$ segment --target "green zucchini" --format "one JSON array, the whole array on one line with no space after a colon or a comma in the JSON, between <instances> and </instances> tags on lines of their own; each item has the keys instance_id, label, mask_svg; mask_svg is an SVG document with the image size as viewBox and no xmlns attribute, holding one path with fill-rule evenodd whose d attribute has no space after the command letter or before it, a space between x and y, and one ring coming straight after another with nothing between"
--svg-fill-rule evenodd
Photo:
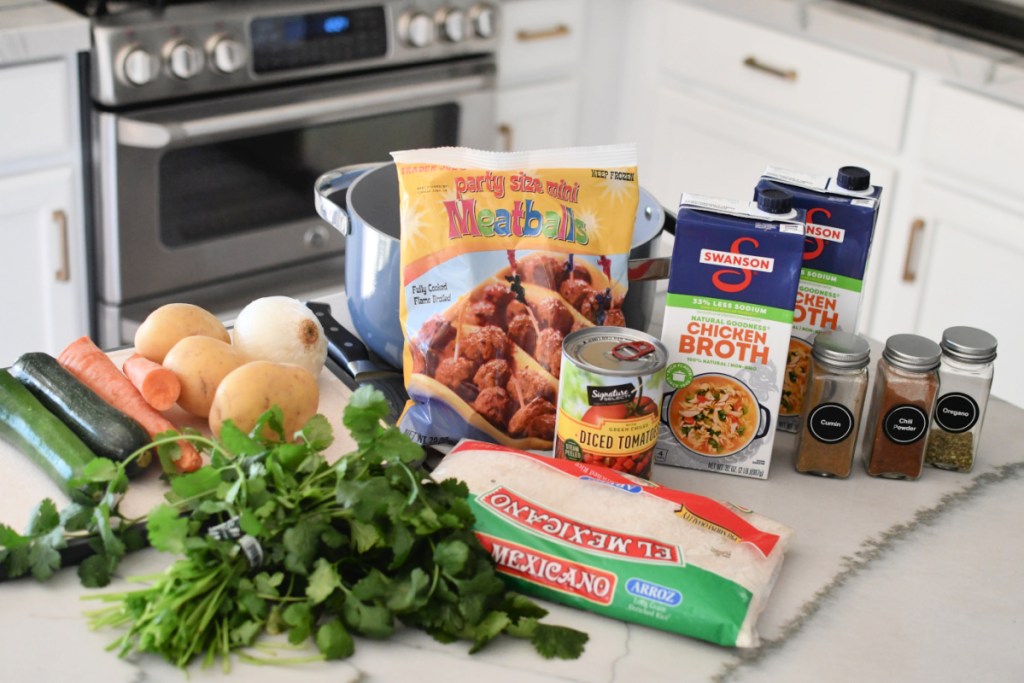
<instances>
[{"instance_id":1,"label":"green zucchini","mask_svg":"<svg viewBox=\"0 0 1024 683\"><path fill-rule=\"evenodd\" d=\"M101 489L95 485L77 488L72 485L72 480L82 475L85 468L96 456L57 416L52 413L23 385L5 369L0 369L0 434L9 441L46 473L49 478L74 500L85 502L102 493Z\"/></svg>"},{"instance_id":2,"label":"green zucchini","mask_svg":"<svg viewBox=\"0 0 1024 683\"><path fill-rule=\"evenodd\" d=\"M41 352L30 352L22 355L10 368L11 375L21 382L45 407L62 421L98 456L122 463L132 454L151 443L151 437L138 422L109 404L49 355ZM127 472L131 477L141 472L143 468L130 465Z\"/></svg>"}]
</instances>

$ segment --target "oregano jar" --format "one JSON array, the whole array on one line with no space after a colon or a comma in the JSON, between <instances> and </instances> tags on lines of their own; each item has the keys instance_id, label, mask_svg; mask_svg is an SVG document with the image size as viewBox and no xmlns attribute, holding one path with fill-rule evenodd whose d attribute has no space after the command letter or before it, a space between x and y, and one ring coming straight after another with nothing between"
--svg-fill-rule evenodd
<instances>
[{"instance_id":1,"label":"oregano jar","mask_svg":"<svg viewBox=\"0 0 1024 683\"><path fill-rule=\"evenodd\" d=\"M925 464L938 468L962 472L969 472L974 466L980 441L980 436L994 373L993 362L996 356L997 340L993 335L974 327L958 326L945 329L940 344L942 355L939 371L940 389L930 430L925 458Z\"/></svg>"},{"instance_id":2,"label":"oregano jar","mask_svg":"<svg viewBox=\"0 0 1024 683\"><path fill-rule=\"evenodd\" d=\"M801 428L795 464L796 471L828 477L847 478L851 472L864 400L868 383L868 366L870 359L870 345L864 338L847 332L838 331L816 334L813 344L809 379L801 416Z\"/></svg>"},{"instance_id":3,"label":"oregano jar","mask_svg":"<svg viewBox=\"0 0 1024 683\"><path fill-rule=\"evenodd\" d=\"M920 335L899 334L889 337L878 364L867 423L865 461L867 473L872 476L898 479L915 480L921 476L928 438L930 417L933 413L939 386L938 369L942 350L935 342Z\"/></svg>"}]
</instances>

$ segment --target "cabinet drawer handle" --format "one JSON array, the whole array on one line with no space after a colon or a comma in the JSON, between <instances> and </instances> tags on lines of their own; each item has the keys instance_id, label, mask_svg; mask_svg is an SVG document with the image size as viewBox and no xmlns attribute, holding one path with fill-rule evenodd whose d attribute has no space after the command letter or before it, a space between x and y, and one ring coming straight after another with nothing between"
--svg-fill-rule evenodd
<instances>
[{"instance_id":1,"label":"cabinet drawer handle","mask_svg":"<svg viewBox=\"0 0 1024 683\"><path fill-rule=\"evenodd\" d=\"M516 38L519 42L529 42L556 38L569 35L570 31L570 27L565 24L558 24L552 27L543 29L533 30L522 29L517 31Z\"/></svg>"},{"instance_id":2,"label":"cabinet drawer handle","mask_svg":"<svg viewBox=\"0 0 1024 683\"><path fill-rule=\"evenodd\" d=\"M52 215L53 220L57 225L58 231L60 266L54 275L57 282L66 282L70 280L69 263L68 224L66 213L62 210L55 210Z\"/></svg>"},{"instance_id":3,"label":"cabinet drawer handle","mask_svg":"<svg viewBox=\"0 0 1024 683\"><path fill-rule=\"evenodd\" d=\"M752 55L745 58L743 62L744 66L788 81L796 81L799 73L794 69L785 69L762 62Z\"/></svg>"},{"instance_id":4,"label":"cabinet drawer handle","mask_svg":"<svg viewBox=\"0 0 1024 683\"><path fill-rule=\"evenodd\" d=\"M499 124L498 131L502 139L502 151L512 151L513 147L513 132L512 127L508 124Z\"/></svg>"},{"instance_id":5,"label":"cabinet drawer handle","mask_svg":"<svg viewBox=\"0 0 1024 683\"><path fill-rule=\"evenodd\" d=\"M919 218L912 221L909 234L902 278L904 282L915 282L917 275L917 264L919 256L919 250L918 237L924 231L925 221Z\"/></svg>"}]
</instances>

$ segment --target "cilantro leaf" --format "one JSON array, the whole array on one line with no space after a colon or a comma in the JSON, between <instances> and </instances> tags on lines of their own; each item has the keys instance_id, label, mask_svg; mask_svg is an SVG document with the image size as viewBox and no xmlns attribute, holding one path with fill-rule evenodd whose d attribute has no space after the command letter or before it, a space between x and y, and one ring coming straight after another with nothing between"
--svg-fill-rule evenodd
<instances>
[{"instance_id":1,"label":"cilantro leaf","mask_svg":"<svg viewBox=\"0 0 1024 683\"><path fill-rule=\"evenodd\" d=\"M316 631L316 644L327 660L342 659L346 658L354 654L355 644L351 636L339 619L333 618L326 622Z\"/></svg>"},{"instance_id":2,"label":"cilantro leaf","mask_svg":"<svg viewBox=\"0 0 1024 683\"><path fill-rule=\"evenodd\" d=\"M381 423L387 416L389 411L386 399L382 392L368 384L364 384L358 388L353 393L343 415L343 423L349 430L353 438L360 447L369 446L377 435L382 430Z\"/></svg>"},{"instance_id":3,"label":"cilantro leaf","mask_svg":"<svg viewBox=\"0 0 1024 683\"><path fill-rule=\"evenodd\" d=\"M283 547L286 553L285 568L300 575L307 575L315 560L318 547L319 536L326 526L321 520L307 519L305 523L288 528L283 535Z\"/></svg>"},{"instance_id":4,"label":"cilantro leaf","mask_svg":"<svg viewBox=\"0 0 1024 683\"><path fill-rule=\"evenodd\" d=\"M221 482L221 474L216 468L202 467L193 472L184 474L171 478L170 485L176 501L180 501L198 498L211 493L217 489Z\"/></svg>"},{"instance_id":5,"label":"cilantro leaf","mask_svg":"<svg viewBox=\"0 0 1024 683\"><path fill-rule=\"evenodd\" d=\"M417 567L412 570L410 574L394 585L393 589L386 602L387 608L398 614L418 608L425 604L426 593L431 584L431 578L421 568Z\"/></svg>"},{"instance_id":6,"label":"cilantro leaf","mask_svg":"<svg viewBox=\"0 0 1024 683\"><path fill-rule=\"evenodd\" d=\"M282 613L282 619L284 623L291 627L288 638L289 642L296 644L303 642L310 636L314 623L314 617L311 605L307 602L297 602L289 605Z\"/></svg>"},{"instance_id":7,"label":"cilantro leaf","mask_svg":"<svg viewBox=\"0 0 1024 683\"><path fill-rule=\"evenodd\" d=\"M25 546L30 542L28 538L19 534L7 525L0 524L0 546L8 549L12 549Z\"/></svg>"},{"instance_id":8,"label":"cilantro leaf","mask_svg":"<svg viewBox=\"0 0 1024 683\"><path fill-rule=\"evenodd\" d=\"M50 578L60 567L60 555L58 550L67 546L61 530L56 528L49 533L36 538L29 548L28 561L31 572L36 579L41 581Z\"/></svg>"},{"instance_id":9,"label":"cilantro leaf","mask_svg":"<svg viewBox=\"0 0 1024 683\"><path fill-rule=\"evenodd\" d=\"M346 625L356 632L368 637L379 639L388 638L394 631L394 616L390 610L380 605L368 604L358 600L350 596L344 603L342 609L342 616Z\"/></svg>"},{"instance_id":10,"label":"cilantro leaf","mask_svg":"<svg viewBox=\"0 0 1024 683\"><path fill-rule=\"evenodd\" d=\"M588 634L566 627L538 623L530 640L536 651L545 658L574 659L580 657L589 638Z\"/></svg>"},{"instance_id":11,"label":"cilantro leaf","mask_svg":"<svg viewBox=\"0 0 1024 683\"><path fill-rule=\"evenodd\" d=\"M86 557L78 568L77 573L83 586L91 588L98 588L106 586L110 583L115 568L117 564L117 558L101 553Z\"/></svg>"},{"instance_id":12,"label":"cilantro leaf","mask_svg":"<svg viewBox=\"0 0 1024 683\"><path fill-rule=\"evenodd\" d=\"M302 438L312 448L317 451L322 451L327 449L334 441L334 435L333 430L329 422L325 416L318 414L312 417L301 430Z\"/></svg>"},{"instance_id":13,"label":"cilantro leaf","mask_svg":"<svg viewBox=\"0 0 1024 683\"><path fill-rule=\"evenodd\" d=\"M36 505L31 514L26 533L29 536L37 537L47 534L60 525L60 516L53 501L48 498Z\"/></svg>"},{"instance_id":14,"label":"cilantro leaf","mask_svg":"<svg viewBox=\"0 0 1024 683\"><path fill-rule=\"evenodd\" d=\"M184 543L189 526L188 518L180 517L177 509L165 504L159 504L149 514L147 525L148 537L151 545L158 550L170 553L183 553L185 548Z\"/></svg>"},{"instance_id":15,"label":"cilantro leaf","mask_svg":"<svg viewBox=\"0 0 1024 683\"><path fill-rule=\"evenodd\" d=\"M469 546L464 542L456 538L454 539L448 539L438 544L434 551L434 560L444 573L453 575L458 574L466 564L469 557Z\"/></svg>"},{"instance_id":16,"label":"cilantro leaf","mask_svg":"<svg viewBox=\"0 0 1024 683\"><path fill-rule=\"evenodd\" d=\"M470 655L482 649L488 643L507 629L511 622L507 614L499 611L490 611L473 629L473 645L470 651Z\"/></svg>"},{"instance_id":17,"label":"cilantro leaf","mask_svg":"<svg viewBox=\"0 0 1024 683\"><path fill-rule=\"evenodd\" d=\"M306 588L306 594L311 600L314 605L318 604L326 600L342 583L335 566L322 557L316 560L315 569L309 577L309 582Z\"/></svg>"}]
</instances>

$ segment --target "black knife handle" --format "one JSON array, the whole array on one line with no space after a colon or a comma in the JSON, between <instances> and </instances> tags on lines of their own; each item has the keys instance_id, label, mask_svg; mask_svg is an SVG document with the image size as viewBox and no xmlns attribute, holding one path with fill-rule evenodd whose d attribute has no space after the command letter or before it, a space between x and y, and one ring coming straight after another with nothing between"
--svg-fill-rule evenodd
<instances>
[{"instance_id":1,"label":"black knife handle","mask_svg":"<svg viewBox=\"0 0 1024 683\"><path fill-rule=\"evenodd\" d=\"M367 365L372 364L368 349L362 341L332 317L330 304L319 302L309 301L305 304L318 317L324 330L328 345L328 353L329 357L348 371L353 377L367 370Z\"/></svg>"}]
</instances>

